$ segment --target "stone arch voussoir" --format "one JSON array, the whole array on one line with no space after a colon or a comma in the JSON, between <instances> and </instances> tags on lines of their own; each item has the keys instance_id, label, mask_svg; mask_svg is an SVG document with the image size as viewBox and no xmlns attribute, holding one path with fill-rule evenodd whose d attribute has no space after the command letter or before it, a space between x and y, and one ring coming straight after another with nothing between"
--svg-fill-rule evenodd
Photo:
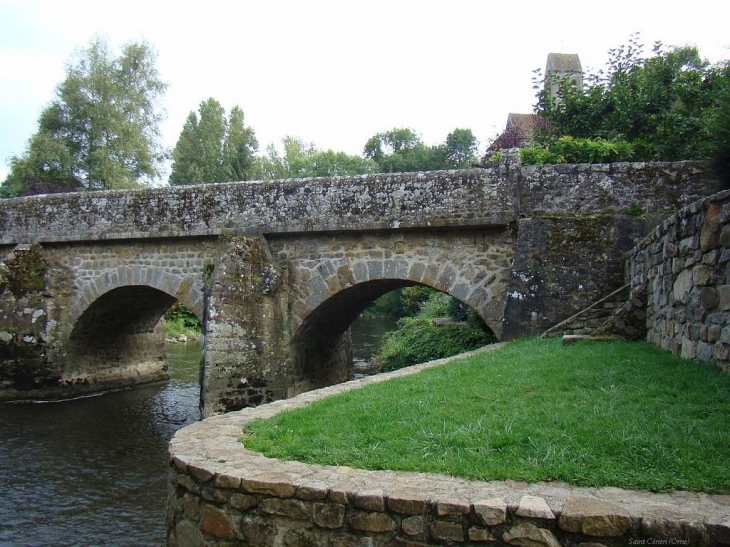
<instances>
[{"instance_id":1,"label":"stone arch voussoir","mask_svg":"<svg viewBox=\"0 0 730 547\"><path fill-rule=\"evenodd\" d=\"M85 283L80 289L76 304L70 314L69 324L74 325L85 311L101 296L112 290L124 287L141 285L151 287L161 291L177 299L202 319L204 312L204 297L202 289L190 278L169 273L161 269L141 266L121 266L97 277Z\"/></svg>"},{"instance_id":2,"label":"stone arch voussoir","mask_svg":"<svg viewBox=\"0 0 730 547\"><path fill-rule=\"evenodd\" d=\"M373 281L398 280L425 285L448 294L467 304L478 312L497 337L501 337L506 294L506 283L509 272L487 267L478 269L469 264L462 265L451 261L431 261L420 258L395 258L381 259L369 257L355 260L339 259L322 261L316 268L311 268L300 290L301 299L293 305L294 331L298 330L304 320L322 304L342 291L360 284Z\"/></svg>"}]
</instances>

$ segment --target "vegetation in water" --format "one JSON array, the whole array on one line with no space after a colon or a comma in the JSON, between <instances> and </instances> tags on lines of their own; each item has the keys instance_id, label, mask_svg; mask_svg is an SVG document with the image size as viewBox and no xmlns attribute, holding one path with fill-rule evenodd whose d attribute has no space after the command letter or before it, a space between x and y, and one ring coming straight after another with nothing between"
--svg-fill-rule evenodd
<instances>
[{"instance_id":1,"label":"vegetation in water","mask_svg":"<svg viewBox=\"0 0 730 547\"><path fill-rule=\"evenodd\" d=\"M504 348L322 400L301 409L249 424L243 440L246 447L272 457L329 465L344 465L362 468L443 473L478 480L562 481L586 487L610 486L651 491L686 490L730 494L730 452L727 447L730 418L730 376L711 368L680 359L644 342L587 342L564 347L559 340L524 339L510 343Z\"/></svg>"}]
</instances>

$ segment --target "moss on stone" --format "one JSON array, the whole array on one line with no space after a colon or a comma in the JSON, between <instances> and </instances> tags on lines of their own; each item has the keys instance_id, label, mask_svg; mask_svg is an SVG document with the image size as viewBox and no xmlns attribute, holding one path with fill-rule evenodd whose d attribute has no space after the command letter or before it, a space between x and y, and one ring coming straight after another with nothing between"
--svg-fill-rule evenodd
<instances>
[{"instance_id":1,"label":"moss on stone","mask_svg":"<svg viewBox=\"0 0 730 547\"><path fill-rule=\"evenodd\" d=\"M17 247L4 262L0 263L0 293L9 292L17 297L23 296L30 293L43 291L45 284L45 272L47 268L40 245L34 244L28 247Z\"/></svg>"}]
</instances>

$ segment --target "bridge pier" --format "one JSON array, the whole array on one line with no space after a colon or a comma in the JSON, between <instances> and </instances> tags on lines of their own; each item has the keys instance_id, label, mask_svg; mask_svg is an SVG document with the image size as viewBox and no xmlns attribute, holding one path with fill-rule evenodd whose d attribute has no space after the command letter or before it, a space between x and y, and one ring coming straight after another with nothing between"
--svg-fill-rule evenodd
<instances>
[{"instance_id":1,"label":"bridge pier","mask_svg":"<svg viewBox=\"0 0 730 547\"><path fill-rule=\"evenodd\" d=\"M307 338L304 342L290 346L292 338L289 304L289 272L274 260L263 237L237 237L230 240L211 278L204 324L203 376L201 395L202 415L207 416L290 397L305 391L341 382L353 377L353 364L348 322L336 336L328 338Z\"/></svg>"}]
</instances>

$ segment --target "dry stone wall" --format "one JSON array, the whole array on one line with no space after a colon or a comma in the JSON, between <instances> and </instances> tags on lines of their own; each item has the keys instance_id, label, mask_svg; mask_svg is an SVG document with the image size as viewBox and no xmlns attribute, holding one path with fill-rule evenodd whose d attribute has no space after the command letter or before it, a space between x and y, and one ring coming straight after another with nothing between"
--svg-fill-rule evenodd
<instances>
[{"instance_id":1,"label":"dry stone wall","mask_svg":"<svg viewBox=\"0 0 730 547\"><path fill-rule=\"evenodd\" d=\"M683 208L658 226L632 251L627 261L627 276L635 294L645 295L647 335L649 341L684 358L714 363L726 370L730 370L730 191L724 191Z\"/></svg>"}]
</instances>

